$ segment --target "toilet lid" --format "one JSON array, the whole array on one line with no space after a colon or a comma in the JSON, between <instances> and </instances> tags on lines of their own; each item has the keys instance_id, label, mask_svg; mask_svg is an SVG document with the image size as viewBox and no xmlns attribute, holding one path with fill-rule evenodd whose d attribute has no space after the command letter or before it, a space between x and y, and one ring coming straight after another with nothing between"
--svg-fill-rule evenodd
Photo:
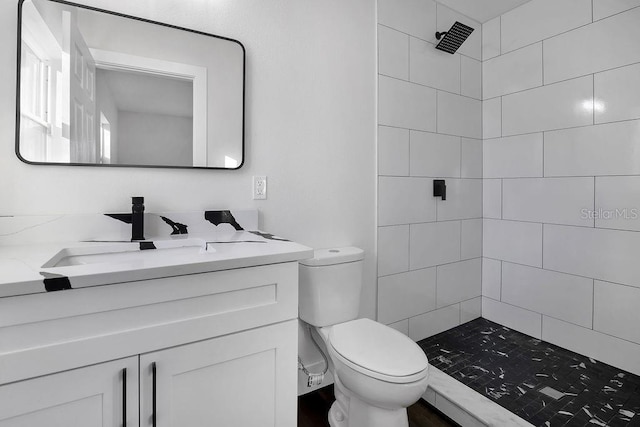
<instances>
[{"instance_id":1,"label":"toilet lid","mask_svg":"<svg viewBox=\"0 0 640 427\"><path fill-rule=\"evenodd\" d=\"M399 377L410 376L423 371L428 367L428 360L422 349L412 340L400 332L396 330L369 319L364 318L335 325L331 330L329 340L334 350L344 358L356 365L360 366L370 371L392 377Z\"/></svg>"}]
</instances>

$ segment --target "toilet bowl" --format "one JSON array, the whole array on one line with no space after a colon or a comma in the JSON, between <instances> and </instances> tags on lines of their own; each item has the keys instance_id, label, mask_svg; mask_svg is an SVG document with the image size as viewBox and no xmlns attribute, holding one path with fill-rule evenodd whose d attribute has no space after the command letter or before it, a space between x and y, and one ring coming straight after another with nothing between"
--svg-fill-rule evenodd
<instances>
[{"instance_id":1,"label":"toilet bowl","mask_svg":"<svg viewBox=\"0 0 640 427\"><path fill-rule=\"evenodd\" d=\"M408 427L406 408L417 401L426 390L428 378L428 360L418 345L405 335L389 327L369 319L355 319L358 310L363 252L356 247L316 251L313 259L302 261L300 268L300 318L315 327L326 347L335 383L334 387L336 399L328 414L329 422L332 427Z\"/></svg>"}]
</instances>

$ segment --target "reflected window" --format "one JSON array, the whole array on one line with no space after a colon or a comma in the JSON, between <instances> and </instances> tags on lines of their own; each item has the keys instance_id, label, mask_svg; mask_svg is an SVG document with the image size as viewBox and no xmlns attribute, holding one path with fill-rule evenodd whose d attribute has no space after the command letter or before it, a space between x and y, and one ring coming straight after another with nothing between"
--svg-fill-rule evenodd
<instances>
[{"instance_id":1,"label":"reflected window","mask_svg":"<svg viewBox=\"0 0 640 427\"><path fill-rule=\"evenodd\" d=\"M44 59L38 55L34 51L28 44L23 42L21 52L21 77L30 84L21 87L21 134L29 136L25 154L30 158L39 158L46 159L50 130L50 125L48 111L48 105L50 89L49 84L49 67Z\"/></svg>"}]
</instances>

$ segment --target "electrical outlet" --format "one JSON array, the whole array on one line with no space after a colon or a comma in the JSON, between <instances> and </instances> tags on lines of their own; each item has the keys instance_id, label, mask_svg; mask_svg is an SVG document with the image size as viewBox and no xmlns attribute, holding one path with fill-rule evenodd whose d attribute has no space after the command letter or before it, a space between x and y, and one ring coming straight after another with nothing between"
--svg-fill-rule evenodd
<instances>
[{"instance_id":1,"label":"electrical outlet","mask_svg":"<svg viewBox=\"0 0 640 427\"><path fill-rule=\"evenodd\" d=\"M253 176L253 200L260 200L267 199L267 176Z\"/></svg>"}]
</instances>

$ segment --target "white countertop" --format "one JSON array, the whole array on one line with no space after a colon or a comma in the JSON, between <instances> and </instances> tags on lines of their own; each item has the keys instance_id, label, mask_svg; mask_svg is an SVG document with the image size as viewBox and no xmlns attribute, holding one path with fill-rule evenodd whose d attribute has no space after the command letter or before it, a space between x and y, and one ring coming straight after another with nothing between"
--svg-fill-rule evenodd
<instances>
[{"instance_id":1,"label":"white countertop","mask_svg":"<svg viewBox=\"0 0 640 427\"><path fill-rule=\"evenodd\" d=\"M312 257L313 249L284 239L278 240L248 231L217 232L149 238L145 240L154 242L177 241L187 239L202 239L210 250L190 257L137 259L130 262L104 263L56 267L42 267L64 248L77 248L109 245L119 241L81 242L76 241L8 246L0 246L0 298L47 292L44 283L45 277L68 277L72 289L133 281L185 275L301 260Z\"/></svg>"}]
</instances>

